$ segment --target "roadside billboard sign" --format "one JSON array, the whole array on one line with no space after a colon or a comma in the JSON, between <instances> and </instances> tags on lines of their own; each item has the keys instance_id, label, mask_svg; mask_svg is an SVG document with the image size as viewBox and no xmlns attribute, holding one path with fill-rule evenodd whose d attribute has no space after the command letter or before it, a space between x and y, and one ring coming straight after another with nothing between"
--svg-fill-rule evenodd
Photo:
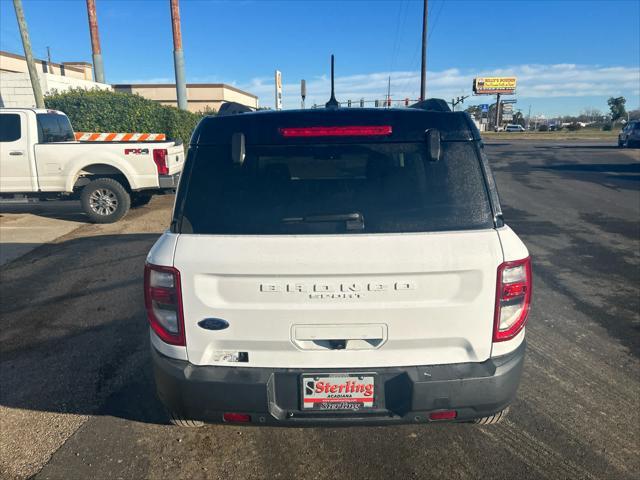
<instances>
[{"instance_id":1,"label":"roadside billboard sign","mask_svg":"<svg viewBox=\"0 0 640 480\"><path fill-rule=\"evenodd\" d=\"M501 103L506 104L515 104L517 103L517 99L506 99L501 101L503 102Z\"/></svg>"},{"instance_id":2,"label":"roadside billboard sign","mask_svg":"<svg viewBox=\"0 0 640 480\"><path fill-rule=\"evenodd\" d=\"M473 90L474 94L482 95L509 94L514 94L516 89L516 77L478 77L473 79Z\"/></svg>"},{"instance_id":3,"label":"roadside billboard sign","mask_svg":"<svg viewBox=\"0 0 640 480\"><path fill-rule=\"evenodd\" d=\"M275 110L282 110L282 75L280 71L276 69L275 74Z\"/></svg>"}]
</instances>

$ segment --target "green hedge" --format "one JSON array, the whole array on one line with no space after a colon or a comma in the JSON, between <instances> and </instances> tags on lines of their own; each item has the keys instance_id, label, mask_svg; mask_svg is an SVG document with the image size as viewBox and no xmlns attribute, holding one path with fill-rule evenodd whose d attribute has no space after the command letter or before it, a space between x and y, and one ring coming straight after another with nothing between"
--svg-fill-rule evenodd
<instances>
[{"instance_id":1,"label":"green hedge","mask_svg":"<svg viewBox=\"0 0 640 480\"><path fill-rule=\"evenodd\" d=\"M98 90L73 89L63 92L55 92L45 97L46 107L64 112L70 118L74 131L103 132L124 132L165 133L168 138L181 140L185 143L189 142L191 134L204 113L194 113L163 105L135 94Z\"/></svg>"}]
</instances>

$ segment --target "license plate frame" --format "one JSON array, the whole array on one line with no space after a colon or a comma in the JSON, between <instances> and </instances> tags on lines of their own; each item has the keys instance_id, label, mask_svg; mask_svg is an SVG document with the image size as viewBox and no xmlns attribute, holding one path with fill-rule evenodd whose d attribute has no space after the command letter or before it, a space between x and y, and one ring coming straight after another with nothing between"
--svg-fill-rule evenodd
<instances>
[{"instance_id":1,"label":"license plate frame","mask_svg":"<svg viewBox=\"0 0 640 480\"><path fill-rule=\"evenodd\" d=\"M377 407L377 375L373 372L341 372L335 373L301 374L300 379L300 410L307 412L348 412L372 410ZM321 388L323 392L317 392L317 388ZM333 386L337 387L331 392ZM327 390L327 381L329 385ZM339 389L341 384L343 388Z\"/></svg>"}]
</instances>

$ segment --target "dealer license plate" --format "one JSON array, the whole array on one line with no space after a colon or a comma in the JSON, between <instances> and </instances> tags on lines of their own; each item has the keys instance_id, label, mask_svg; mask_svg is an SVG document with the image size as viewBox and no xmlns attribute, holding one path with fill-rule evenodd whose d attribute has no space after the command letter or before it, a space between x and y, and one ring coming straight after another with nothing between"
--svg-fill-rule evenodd
<instances>
[{"instance_id":1,"label":"dealer license plate","mask_svg":"<svg viewBox=\"0 0 640 480\"><path fill-rule=\"evenodd\" d=\"M373 408L375 404L374 374L340 374L328 375L302 375L302 409L307 410L358 410L364 408Z\"/></svg>"}]
</instances>

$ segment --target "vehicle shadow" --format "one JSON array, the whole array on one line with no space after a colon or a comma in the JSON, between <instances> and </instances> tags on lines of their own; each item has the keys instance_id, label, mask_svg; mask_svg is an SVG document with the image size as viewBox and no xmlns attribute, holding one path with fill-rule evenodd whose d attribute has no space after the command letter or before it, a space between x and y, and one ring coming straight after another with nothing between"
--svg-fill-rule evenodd
<instances>
[{"instance_id":1,"label":"vehicle shadow","mask_svg":"<svg viewBox=\"0 0 640 480\"><path fill-rule=\"evenodd\" d=\"M166 420L162 407L155 395L149 352L149 334L143 306L143 267L147 253L157 238L158 234L127 234L77 238L55 244L46 244L3 267L0 279L0 316L4 325L0 335L0 406L24 410L87 415L110 415L146 423L165 424Z\"/></svg>"},{"instance_id":2,"label":"vehicle shadow","mask_svg":"<svg viewBox=\"0 0 640 480\"><path fill-rule=\"evenodd\" d=\"M79 201L55 201L23 202L25 203L9 202L0 202L0 215L5 214L30 214L46 218L69 221L89 223L88 217L82 212Z\"/></svg>"}]
</instances>

